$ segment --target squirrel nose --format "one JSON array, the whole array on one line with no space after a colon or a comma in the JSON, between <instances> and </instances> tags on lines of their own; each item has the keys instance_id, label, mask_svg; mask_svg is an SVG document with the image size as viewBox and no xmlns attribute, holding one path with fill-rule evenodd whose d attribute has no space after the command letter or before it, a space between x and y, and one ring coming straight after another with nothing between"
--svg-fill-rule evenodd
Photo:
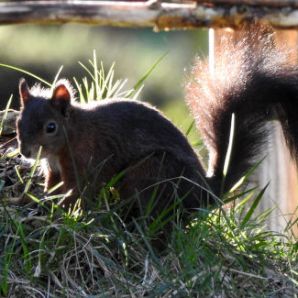
<instances>
[{"instance_id":1,"label":"squirrel nose","mask_svg":"<svg viewBox=\"0 0 298 298\"><path fill-rule=\"evenodd\" d=\"M28 158L32 157L31 156L31 152L30 148L27 148L23 146L21 146L20 149L21 154L25 157Z\"/></svg>"}]
</instances>

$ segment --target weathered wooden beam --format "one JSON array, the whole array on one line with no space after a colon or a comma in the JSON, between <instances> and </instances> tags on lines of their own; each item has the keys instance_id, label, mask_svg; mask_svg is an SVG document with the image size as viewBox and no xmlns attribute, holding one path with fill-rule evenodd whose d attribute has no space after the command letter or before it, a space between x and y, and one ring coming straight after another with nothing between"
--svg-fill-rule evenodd
<instances>
[{"instance_id":1,"label":"weathered wooden beam","mask_svg":"<svg viewBox=\"0 0 298 298\"><path fill-rule=\"evenodd\" d=\"M255 6L272 7L287 8L285 7L297 8L298 6L298 0L197 0L198 3L207 3L217 5L244 5Z\"/></svg>"},{"instance_id":2,"label":"weathered wooden beam","mask_svg":"<svg viewBox=\"0 0 298 298\"><path fill-rule=\"evenodd\" d=\"M218 28L223 27L238 27L247 22L255 20L271 25L276 28L284 29L289 28L298 28L298 6L297 1L283 0L260 0L258 5L251 5L258 2L255 0L246 0L242 1L238 0L207 0L194 2L168 3L155 0L143 2L119 1L50 1L20 1L0 2L0 24L40 23L40 24L63 23L71 22L113 26L130 27L152 27L156 30L187 29L189 28L208 27ZM267 2L268 5L264 7L260 4ZM288 5L280 6L283 1Z\"/></svg>"}]
</instances>

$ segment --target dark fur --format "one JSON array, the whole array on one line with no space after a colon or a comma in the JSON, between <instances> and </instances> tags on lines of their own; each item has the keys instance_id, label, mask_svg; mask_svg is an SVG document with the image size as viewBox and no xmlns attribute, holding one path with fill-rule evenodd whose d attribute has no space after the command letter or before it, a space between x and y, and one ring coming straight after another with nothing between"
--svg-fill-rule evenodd
<instances>
[{"instance_id":1,"label":"dark fur","mask_svg":"<svg viewBox=\"0 0 298 298\"><path fill-rule=\"evenodd\" d=\"M125 201L137 195L139 201L132 209L136 213L135 209L146 205L150 199L157 182L160 190L158 203L155 203L153 214L172 204L175 198L187 196L184 203L187 208L193 208L199 206L202 199L195 194L189 195L191 188L195 187L192 183L185 180L182 176L196 183L204 183L198 177L198 173L204 173L196 155L184 136L174 125L156 110L148 105L134 101L121 99L105 100L93 107L89 106L83 107L76 104L70 104L67 108L67 117L63 116L58 108L53 105L50 100L33 96L24 104L21 115L18 121L18 135L21 152L29 158L32 153L28 153L34 145L43 146L44 155L49 161L49 166L46 170L46 189L51 188L61 180L64 181L63 192L73 189L74 193L64 201L65 205L73 204L78 196L91 193L93 197L98 194L100 189L116 175L124 171L124 176L117 185L121 199ZM62 130L57 138L64 137L63 141L59 139L57 144L53 147L54 141L49 143L41 139L43 123L47 123L50 119L54 119ZM57 171L57 160L62 171ZM84 188L88 183L88 189Z\"/></svg>"},{"instance_id":2,"label":"dark fur","mask_svg":"<svg viewBox=\"0 0 298 298\"><path fill-rule=\"evenodd\" d=\"M265 126L265 122L276 116L281 119L286 138L294 156L297 157L297 67L290 67L286 62L286 55L276 52L273 48L270 34L262 32L254 32L237 43L223 38L220 50L216 55L215 69L211 71L207 63L198 61L192 73L193 77L187 86L187 102L196 120L197 126L203 137L210 154L208 179L196 155L186 139L178 129L158 111L148 105L134 101L121 99L105 100L93 106L84 107L69 101L73 96L71 89L67 82L59 82L52 96L37 89L30 91L23 80L20 85L22 107L18 125L18 136L21 152L26 156L32 156L42 144L44 148L44 155L49 161L49 165L45 172L47 190L62 180L64 184L62 191L73 190L73 194L64 201L65 206L74 203L78 196L96 198L100 189L116 175L122 172L123 176L116 184L122 201L133 200L128 217L144 215L148 203L152 197L153 189L159 186L151 214L155 216L170 205L178 198L183 199L182 205L188 210L204 206L214 199L209 190L217 197L221 190L226 191L239 180L254 162L258 159L268 133ZM236 116L235 136L228 175L225 181L225 188L221 188L223 167L229 139L232 112ZM43 125L53 118L59 126L59 131L54 139L43 136Z\"/></svg>"}]
</instances>

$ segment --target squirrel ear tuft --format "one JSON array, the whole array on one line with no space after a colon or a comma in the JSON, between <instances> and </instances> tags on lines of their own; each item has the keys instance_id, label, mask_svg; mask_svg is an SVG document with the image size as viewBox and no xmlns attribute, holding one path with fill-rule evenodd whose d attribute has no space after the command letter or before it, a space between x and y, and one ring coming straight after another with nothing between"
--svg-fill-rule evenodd
<instances>
[{"instance_id":1,"label":"squirrel ear tuft","mask_svg":"<svg viewBox=\"0 0 298 298\"><path fill-rule=\"evenodd\" d=\"M28 85L25 79L23 78L21 78L19 84L19 93L21 106L24 106L28 101L31 95L30 92Z\"/></svg>"}]
</instances>

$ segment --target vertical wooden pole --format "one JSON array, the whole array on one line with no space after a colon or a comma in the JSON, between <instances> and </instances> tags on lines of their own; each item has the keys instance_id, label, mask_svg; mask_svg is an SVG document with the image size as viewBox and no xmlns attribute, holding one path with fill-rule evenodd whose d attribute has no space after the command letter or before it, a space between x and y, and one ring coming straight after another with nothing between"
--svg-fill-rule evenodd
<instances>
[{"instance_id":1,"label":"vertical wooden pole","mask_svg":"<svg viewBox=\"0 0 298 298\"><path fill-rule=\"evenodd\" d=\"M269 177L270 186L266 195L260 206L262 209L276 207L269 219L269 227L281 232L289 220L295 218L295 212L298 205L298 181L297 168L295 163L292 159L288 150L285 144L280 124L278 123L273 123L272 128L272 133L270 142L267 147L268 151L268 157L258 173L259 181L263 184L265 184ZM276 31L276 44L277 48L290 50L289 61L291 63L297 63L297 58L298 32L293 30ZM293 233L298 234L297 226L293 228Z\"/></svg>"},{"instance_id":2,"label":"vertical wooden pole","mask_svg":"<svg viewBox=\"0 0 298 298\"><path fill-rule=\"evenodd\" d=\"M294 162L291 158L283 137L280 124L273 122L268 124L272 132L265 152L266 158L257 171L254 177L252 177L252 184L257 185L261 188L270 182L269 188L267 189L264 197L260 204L258 212L262 212L271 208L274 209L268 219L267 223L269 228L276 231L283 231L288 221L294 217L295 208L298 206L298 181L297 168ZM294 50L290 58L293 63L297 63L297 52L296 50L298 38L298 33L295 31L284 31L276 33L276 42L277 46L282 46ZM219 45L219 40L225 35L233 36L237 40L237 33L231 30L221 29L211 29L209 35L211 42L209 42L209 53L212 55L209 57L210 67L214 65L216 49ZM298 229L292 231L297 235Z\"/></svg>"}]
</instances>

